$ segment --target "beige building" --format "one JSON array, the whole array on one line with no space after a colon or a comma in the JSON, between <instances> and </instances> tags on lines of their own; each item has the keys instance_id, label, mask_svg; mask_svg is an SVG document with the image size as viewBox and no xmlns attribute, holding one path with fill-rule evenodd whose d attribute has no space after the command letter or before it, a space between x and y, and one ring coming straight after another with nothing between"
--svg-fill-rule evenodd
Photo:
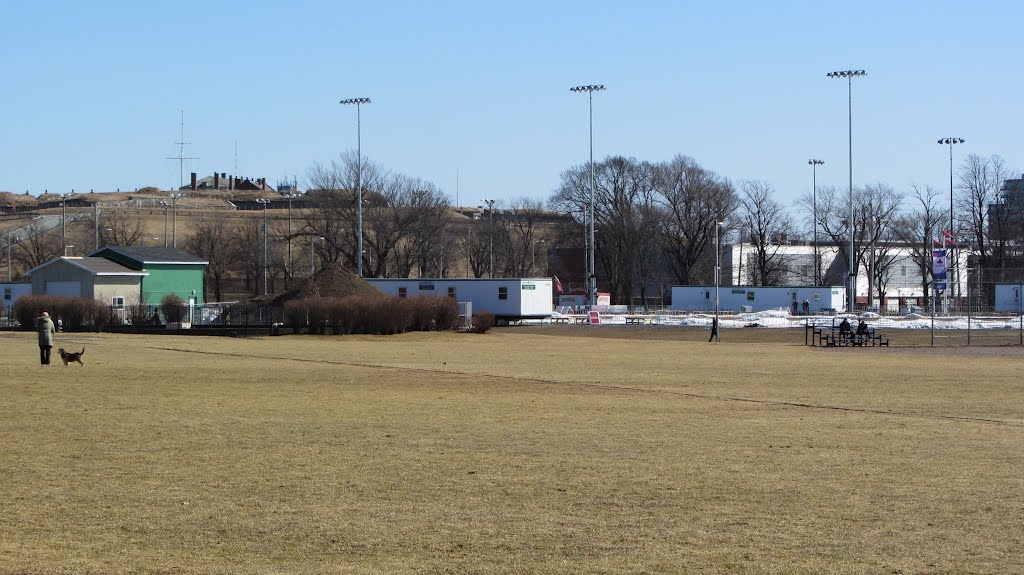
<instances>
[{"instance_id":1,"label":"beige building","mask_svg":"<svg viewBox=\"0 0 1024 575\"><path fill-rule=\"evenodd\" d=\"M131 269L102 257L62 257L50 261L26 272L31 279L33 294L92 298L116 307L141 303L141 285L143 277L149 273Z\"/></svg>"}]
</instances>

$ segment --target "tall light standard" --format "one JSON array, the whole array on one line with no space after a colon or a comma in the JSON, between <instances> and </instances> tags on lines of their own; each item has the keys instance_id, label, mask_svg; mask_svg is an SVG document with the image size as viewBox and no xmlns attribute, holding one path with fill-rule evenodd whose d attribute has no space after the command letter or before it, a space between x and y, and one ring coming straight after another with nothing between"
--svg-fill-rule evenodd
<instances>
[{"instance_id":1,"label":"tall light standard","mask_svg":"<svg viewBox=\"0 0 1024 575\"><path fill-rule=\"evenodd\" d=\"M165 201L161 200L158 204L164 208L164 247L167 247L168 227L168 210L171 204Z\"/></svg>"},{"instance_id":2,"label":"tall light standard","mask_svg":"<svg viewBox=\"0 0 1024 575\"><path fill-rule=\"evenodd\" d=\"M483 202L488 205L489 221L489 277L494 278L494 273L493 242L493 207L496 201L492 199L484 199Z\"/></svg>"},{"instance_id":3,"label":"tall light standard","mask_svg":"<svg viewBox=\"0 0 1024 575\"><path fill-rule=\"evenodd\" d=\"M949 217L949 234L955 234L954 223L954 197L953 174L953 154L952 150L954 144L961 144L965 143L965 139L952 137L937 140L939 145L945 144L949 146L949 166L950 194ZM951 294L953 282L948 280L949 284L946 290L946 297L947 301ZM955 260L949 258L947 252L947 261L956 264ZM947 235L943 234L943 243L945 248ZM951 274L947 274L950 276L950 280L954 279Z\"/></svg>"},{"instance_id":4,"label":"tall light standard","mask_svg":"<svg viewBox=\"0 0 1024 575\"><path fill-rule=\"evenodd\" d=\"M288 213L287 236L287 257L286 272L290 280L292 268L292 202L299 195L290 191L289 193L284 194L284 198L288 201Z\"/></svg>"},{"instance_id":5,"label":"tall light standard","mask_svg":"<svg viewBox=\"0 0 1024 575\"><path fill-rule=\"evenodd\" d=\"M714 325L715 329L714 334L716 342L720 341L718 332L719 326L720 301L719 297L720 275L721 266L720 265L720 242L721 230L725 223L719 220L716 224L716 232L715 253L716 257L714 274L715 278L715 310Z\"/></svg>"},{"instance_id":6,"label":"tall light standard","mask_svg":"<svg viewBox=\"0 0 1024 575\"><path fill-rule=\"evenodd\" d=\"M72 194L63 193L60 194L61 200L62 213L61 220L61 235L62 251L63 255L66 255L66 235L65 231L66 213L66 199Z\"/></svg>"},{"instance_id":7,"label":"tall light standard","mask_svg":"<svg viewBox=\"0 0 1024 575\"><path fill-rule=\"evenodd\" d=\"M363 239L362 228L362 197L361 174L362 155L361 154L361 120L360 105L372 103L369 98L354 98L342 100L338 103L346 105L355 105L357 109L357 176L356 181L357 195L357 273L359 277L363 277L362 268Z\"/></svg>"},{"instance_id":8,"label":"tall light standard","mask_svg":"<svg viewBox=\"0 0 1024 575\"><path fill-rule=\"evenodd\" d=\"M264 198L259 198L254 200L261 205L263 209L263 222L262 226L263 236L263 254L262 258L263 292L264 296L268 294L268 273L267 250L267 207L271 200Z\"/></svg>"},{"instance_id":9,"label":"tall light standard","mask_svg":"<svg viewBox=\"0 0 1024 575\"><path fill-rule=\"evenodd\" d=\"M172 216L172 247L176 247L176 204L179 199L185 195L181 193L173 193L169 195L171 200Z\"/></svg>"},{"instance_id":10,"label":"tall light standard","mask_svg":"<svg viewBox=\"0 0 1024 575\"><path fill-rule=\"evenodd\" d=\"M813 231L814 285L817 286L821 284L820 269L820 264L817 233L818 229L818 223L816 207L816 166L825 164L824 161L816 159L809 159L807 164L812 165L812 209Z\"/></svg>"},{"instance_id":11,"label":"tall light standard","mask_svg":"<svg viewBox=\"0 0 1024 575\"><path fill-rule=\"evenodd\" d=\"M588 92L589 116L589 146L590 150L589 163L590 172L589 201L589 252L588 256L589 264L588 290L589 294L589 302L591 306L596 305L596 274L594 200L594 174L593 151L593 128L592 97L593 92L606 90L604 85L584 85L571 88L571 92Z\"/></svg>"},{"instance_id":12,"label":"tall light standard","mask_svg":"<svg viewBox=\"0 0 1024 575\"><path fill-rule=\"evenodd\" d=\"M857 278L854 265L854 218L852 176L852 78L867 75L865 70L846 70L827 73L828 78L846 78L848 82L848 139L849 161L849 250L847 287L848 291L848 311L853 312L855 303Z\"/></svg>"}]
</instances>

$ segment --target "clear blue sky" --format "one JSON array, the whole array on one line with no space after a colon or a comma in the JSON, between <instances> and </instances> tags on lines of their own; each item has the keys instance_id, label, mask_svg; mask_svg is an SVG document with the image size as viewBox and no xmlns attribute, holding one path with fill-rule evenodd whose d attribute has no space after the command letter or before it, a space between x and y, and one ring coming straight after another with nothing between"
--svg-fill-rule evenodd
<instances>
[{"instance_id":1,"label":"clear blue sky","mask_svg":"<svg viewBox=\"0 0 1024 575\"><path fill-rule=\"evenodd\" d=\"M184 110L186 155L198 157L184 172L233 172L236 140L240 174L274 181L297 174L300 181L313 161L327 162L356 145L356 109L337 104L342 98L369 97L374 101L361 109L363 154L390 169L432 181L455 198L457 170L461 205L479 205L481 198L547 197L558 185L560 171L587 160L587 96L568 92L576 84L605 84L608 90L594 95L595 159L617 154L658 162L682 153L731 180L758 179L772 184L785 204L811 189L810 157L820 158L819 183L845 187L847 179L847 82L825 77L830 70L865 69L869 76L853 80L854 184L884 182L903 189L916 182L948 190L948 150L935 142L946 135L967 139L954 153L1001 154L1014 171L1024 170L1020 28L1024 9L1019 2L583 2L579 1L457 2L181 2L5 2L0 52L5 78L0 98L0 190L31 193L171 187L178 184L178 148L180 111Z\"/></svg>"}]
</instances>

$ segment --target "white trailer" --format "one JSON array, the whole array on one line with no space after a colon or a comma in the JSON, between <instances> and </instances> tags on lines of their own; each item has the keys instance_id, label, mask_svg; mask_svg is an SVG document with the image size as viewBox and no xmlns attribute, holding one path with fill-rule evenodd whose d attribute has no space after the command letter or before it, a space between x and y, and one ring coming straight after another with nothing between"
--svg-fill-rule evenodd
<instances>
[{"instance_id":1,"label":"white trailer","mask_svg":"<svg viewBox=\"0 0 1024 575\"><path fill-rule=\"evenodd\" d=\"M846 288L838 286L719 286L719 310L736 312L747 311L754 312L777 309L793 310L793 304L796 303L798 312L803 313L803 302L807 300L810 314L827 313L845 310ZM685 311L715 311L715 286L671 286L672 302L670 309Z\"/></svg>"},{"instance_id":2,"label":"white trailer","mask_svg":"<svg viewBox=\"0 0 1024 575\"><path fill-rule=\"evenodd\" d=\"M553 312L553 281L551 277L539 278L419 278L415 279L401 278L365 278L368 283L387 295L402 297L414 297L419 295L452 297L460 302L471 302L473 313L492 312L499 321L516 321L522 319L541 319L551 317Z\"/></svg>"},{"instance_id":3,"label":"white trailer","mask_svg":"<svg viewBox=\"0 0 1024 575\"><path fill-rule=\"evenodd\" d=\"M1014 284L995 284L995 294L994 311L998 313L1010 313L1014 314L1021 313L1024 306L1022 303L1022 295L1024 295L1024 285L1018 283Z\"/></svg>"}]
</instances>

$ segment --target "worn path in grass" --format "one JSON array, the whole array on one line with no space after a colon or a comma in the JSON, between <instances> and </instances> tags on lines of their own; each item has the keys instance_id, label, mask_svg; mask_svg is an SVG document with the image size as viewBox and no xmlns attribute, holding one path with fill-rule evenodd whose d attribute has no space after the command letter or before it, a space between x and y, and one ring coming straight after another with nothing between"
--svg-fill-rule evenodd
<instances>
[{"instance_id":1,"label":"worn path in grass","mask_svg":"<svg viewBox=\"0 0 1024 575\"><path fill-rule=\"evenodd\" d=\"M0 572L589 573L762 573L881 572L1004 573L1022 570L1018 550L1024 547L1024 447L1024 402L1020 381L1024 362L1011 351L943 354L919 350L827 350L803 348L796 333L749 336L750 341L707 345L703 331L575 331L514 328L483 335L411 334L391 338L302 336L256 339L97 335L60 338L73 347L86 345L86 368L38 367L32 334L0 334L0 510Z\"/></svg>"}]
</instances>

